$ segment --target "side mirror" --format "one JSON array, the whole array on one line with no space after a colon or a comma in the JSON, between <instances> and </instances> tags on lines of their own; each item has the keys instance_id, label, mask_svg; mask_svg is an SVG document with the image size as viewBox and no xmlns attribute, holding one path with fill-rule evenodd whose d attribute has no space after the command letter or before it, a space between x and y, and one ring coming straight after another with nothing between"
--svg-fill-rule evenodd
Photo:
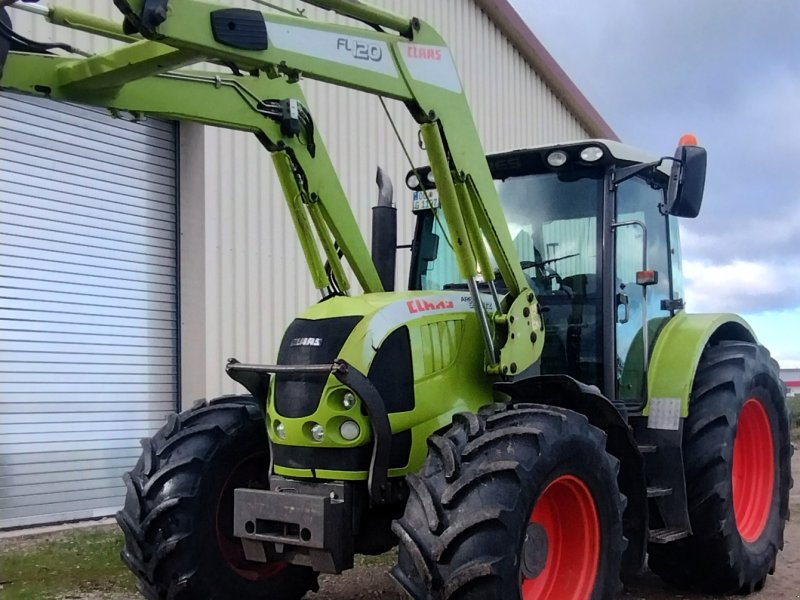
<instances>
[{"instance_id":1,"label":"side mirror","mask_svg":"<svg viewBox=\"0 0 800 600\"><path fill-rule=\"evenodd\" d=\"M702 204L707 164L707 153L705 149L699 146L691 145L680 145L676 152L667 193L666 212L677 217L694 218L698 216Z\"/></svg>"}]
</instances>

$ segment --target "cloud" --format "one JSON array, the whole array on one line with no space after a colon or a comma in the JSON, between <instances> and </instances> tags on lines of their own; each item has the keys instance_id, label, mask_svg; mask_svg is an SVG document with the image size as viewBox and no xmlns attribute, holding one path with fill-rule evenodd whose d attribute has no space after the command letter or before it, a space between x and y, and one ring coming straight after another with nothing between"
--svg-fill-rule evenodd
<instances>
[{"instance_id":1,"label":"cloud","mask_svg":"<svg viewBox=\"0 0 800 600\"><path fill-rule=\"evenodd\" d=\"M722 264L737 260L758 260L780 264L796 262L800 264L800 198L796 202L778 207L775 214L746 214L729 207L728 212L737 213L725 215L723 222L715 221L715 215L705 215L696 221L681 221L682 243L684 256L691 260L707 261L713 264ZM751 201L758 206L770 203L770 198L754 197ZM725 207L716 209L724 215ZM800 305L800 297L795 299Z\"/></svg>"},{"instance_id":2,"label":"cloud","mask_svg":"<svg viewBox=\"0 0 800 600\"><path fill-rule=\"evenodd\" d=\"M800 369L800 359L793 358L786 355L778 354L772 355L779 364L781 369Z\"/></svg>"},{"instance_id":3,"label":"cloud","mask_svg":"<svg viewBox=\"0 0 800 600\"><path fill-rule=\"evenodd\" d=\"M753 328L760 342L771 350L772 355L779 363L782 368L800 368L800 344L797 337L800 333L800 308L792 310L743 315L748 322Z\"/></svg>"},{"instance_id":4,"label":"cloud","mask_svg":"<svg viewBox=\"0 0 800 600\"><path fill-rule=\"evenodd\" d=\"M671 154L682 132L695 131L709 154L705 201L699 218L683 221L684 257L696 264L715 265L720 273L734 277L739 273L729 265L757 264L772 272L786 264L800 264L800 180L796 163L800 142L800 119L796 114L800 101L800 67L797 25L800 21L800 3L795 0L771 0L768 6L747 0L676 0L658 3L626 0L550 2L543 0L512 0L543 43L625 142L638 145L654 154ZM786 296L761 292L746 302L777 309L786 305ZM800 307L800 293L787 301Z\"/></svg>"},{"instance_id":5,"label":"cloud","mask_svg":"<svg viewBox=\"0 0 800 600\"><path fill-rule=\"evenodd\" d=\"M684 269L687 308L692 312L724 312L751 313L768 310L778 310L794 308L800 296L800 264L775 265L763 262L740 260L736 260L726 264L714 264L706 261L684 260Z\"/></svg>"},{"instance_id":6,"label":"cloud","mask_svg":"<svg viewBox=\"0 0 800 600\"><path fill-rule=\"evenodd\" d=\"M800 223L800 179L796 162L800 147L800 48L797 31L800 20L800 3L796 0L771 0L767 3L744 0L675 0L657 3L638 0L571 0L562 3L545 0L511 0L539 38L623 140L656 154L671 155L681 134L694 131L709 153L705 200L699 218L681 221L688 310L695 312L741 312L784 367L800 367Z\"/></svg>"}]
</instances>

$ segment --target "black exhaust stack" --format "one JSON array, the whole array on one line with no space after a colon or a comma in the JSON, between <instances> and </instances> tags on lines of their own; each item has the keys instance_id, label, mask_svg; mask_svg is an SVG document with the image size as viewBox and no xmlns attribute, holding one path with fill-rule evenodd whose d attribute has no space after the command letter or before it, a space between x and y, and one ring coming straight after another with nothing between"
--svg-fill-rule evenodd
<instances>
[{"instance_id":1,"label":"black exhaust stack","mask_svg":"<svg viewBox=\"0 0 800 600\"><path fill-rule=\"evenodd\" d=\"M379 166L376 180L379 190L378 205L373 207L372 238L372 257L385 291L395 291L395 279L397 248L397 211L393 204L393 184L387 173Z\"/></svg>"},{"instance_id":2,"label":"black exhaust stack","mask_svg":"<svg viewBox=\"0 0 800 600\"><path fill-rule=\"evenodd\" d=\"M11 20L4 7L0 7L0 77L2 76L5 63L11 47L11 33L13 30Z\"/></svg>"}]
</instances>

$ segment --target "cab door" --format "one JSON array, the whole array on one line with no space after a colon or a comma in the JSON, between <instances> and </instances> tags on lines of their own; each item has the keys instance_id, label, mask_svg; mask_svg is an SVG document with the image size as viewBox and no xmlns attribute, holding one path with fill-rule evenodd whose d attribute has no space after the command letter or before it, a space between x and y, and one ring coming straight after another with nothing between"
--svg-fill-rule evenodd
<instances>
[{"instance_id":1,"label":"cab door","mask_svg":"<svg viewBox=\"0 0 800 600\"><path fill-rule=\"evenodd\" d=\"M644 405L645 387L645 370L654 341L658 333L672 313L668 301L671 296L669 261L669 233L667 217L660 212L665 197L663 190L654 188L642 178L636 177L624 182L618 187L616 195L614 236L615 261L614 286L614 303L616 307L616 366L616 397L625 402L632 410ZM644 270L644 249L646 238L646 269L657 271L657 282L646 287L637 284L637 272ZM648 328L648 354L646 359L642 336L645 320Z\"/></svg>"}]
</instances>

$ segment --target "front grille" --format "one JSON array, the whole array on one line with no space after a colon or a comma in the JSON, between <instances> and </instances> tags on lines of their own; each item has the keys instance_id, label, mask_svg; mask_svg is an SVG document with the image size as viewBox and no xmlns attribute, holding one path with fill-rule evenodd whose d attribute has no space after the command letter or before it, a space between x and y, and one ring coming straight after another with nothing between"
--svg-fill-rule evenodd
<instances>
[{"instance_id":1,"label":"front grille","mask_svg":"<svg viewBox=\"0 0 800 600\"><path fill-rule=\"evenodd\" d=\"M282 341L278 356L278 365L298 365L331 364L337 357L347 339L362 317L356 316L315 320L297 319L289 326ZM328 378L328 374L278 374L276 378L275 397L275 409L279 415L289 418L296 418L309 416L317 410L325 384Z\"/></svg>"}]
</instances>

